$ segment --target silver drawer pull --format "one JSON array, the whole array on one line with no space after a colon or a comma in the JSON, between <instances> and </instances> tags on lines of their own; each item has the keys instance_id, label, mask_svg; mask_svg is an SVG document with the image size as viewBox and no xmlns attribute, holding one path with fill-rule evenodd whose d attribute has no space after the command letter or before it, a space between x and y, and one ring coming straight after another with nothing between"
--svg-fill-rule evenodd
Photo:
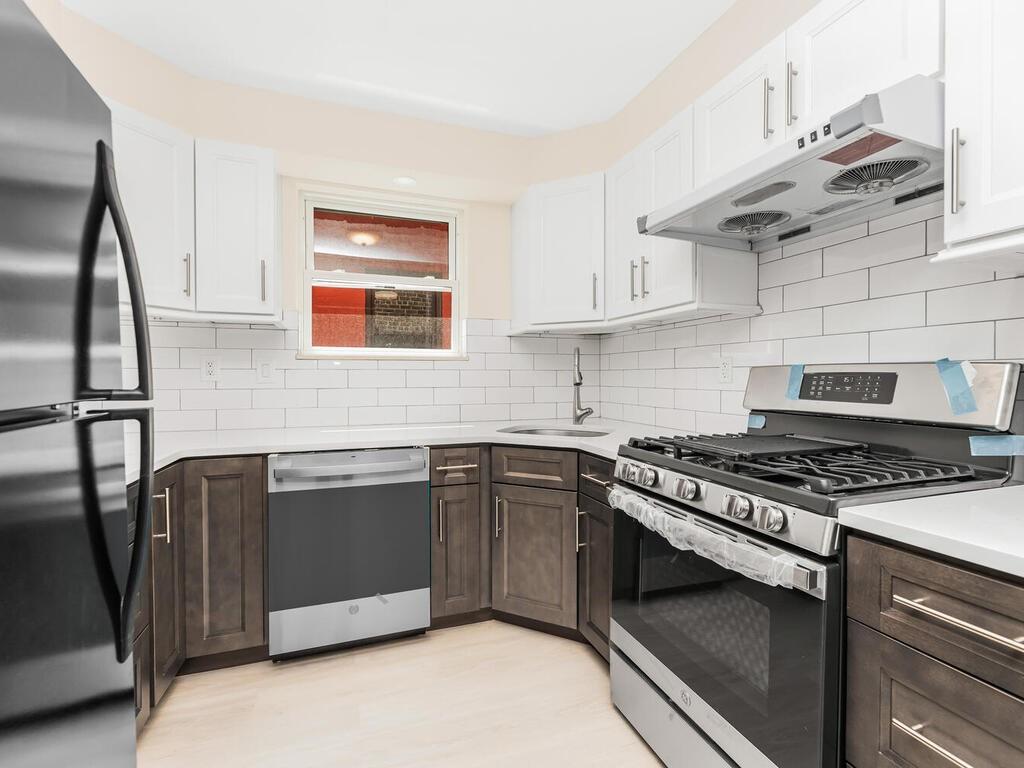
<instances>
[{"instance_id":1,"label":"silver drawer pull","mask_svg":"<svg viewBox=\"0 0 1024 768\"><path fill-rule=\"evenodd\" d=\"M583 546L584 548L587 544L580 541L580 526L579 522L581 517L585 516L587 512L581 512L577 506L576 508L575 531L575 545L577 554Z\"/></svg>"},{"instance_id":2,"label":"silver drawer pull","mask_svg":"<svg viewBox=\"0 0 1024 768\"><path fill-rule=\"evenodd\" d=\"M439 543L444 544L444 530L445 522L444 518L445 508L445 503L444 499L439 499Z\"/></svg>"},{"instance_id":3,"label":"silver drawer pull","mask_svg":"<svg viewBox=\"0 0 1024 768\"><path fill-rule=\"evenodd\" d=\"M496 495L494 502L494 513L495 517L494 536L495 540L499 538L502 530L499 519L499 509L501 501L501 497Z\"/></svg>"},{"instance_id":4,"label":"silver drawer pull","mask_svg":"<svg viewBox=\"0 0 1024 768\"><path fill-rule=\"evenodd\" d=\"M612 484L610 481L606 481L596 476L588 474L581 473L581 477L590 481L604 488L609 488Z\"/></svg>"},{"instance_id":5,"label":"silver drawer pull","mask_svg":"<svg viewBox=\"0 0 1024 768\"><path fill-rule=\"evenodd\" d=\"M894 593L892 597L893 603L913 610L969 633L977 637L997 644L1020 653L1024 653L1024 643L1017 640L1011 639L923 604Z\"/></svg>"},{"instance_id":6,"label":"silver drawer pull","mask_svg":"<svg viewBox=\"0 0 1024 768\"><path fill-rule=\"evenodd\" d=\"M479 464L463 464L461 465L456 465L436 466L435 471L445 471L468 470L477 469Z\"/></svg>"},{"instance_id":7,"label":"silver drawer pull","mask_svg":"<svg viewBox=\"0 0 1024 768\"><path fill-rule=\"evenodd\" d=\"M165 516L165 533L161 534L152 533L152 538L157 539L164 539L169 546L172 542L170 511L172 500L172 492L171 487L167 487L163 493L159 494L153 494L151 498L164 500Z\"/></svg>"},{"instance_id":8,"label":"silver drawer pull","mask_svg":"<svg viewBox=\"0 0 1024 768\"><path fill-rule=\"evenodd\" d=\"M335 477L355 476L359 475L393 473L423 469L424 460L419 457L408 461L324 466L289 467L274 468L273 473L274 478L278 480L287 479L325 479Z\"/></svg>"},{"instance_id":9,"label":"silver drawer pull","mask_svg":"<svg viewBox=\"0 0 1024 768\"><path fill-rule=\"evenodd\" d=\"M896 728L946 760L959 768L974 768L973 765L963 760L937 743L920 733L919 730L924 727L924 723L913 726L909 726L895 718L891 718L891 723Z\"/></svg>"}]
</instances>

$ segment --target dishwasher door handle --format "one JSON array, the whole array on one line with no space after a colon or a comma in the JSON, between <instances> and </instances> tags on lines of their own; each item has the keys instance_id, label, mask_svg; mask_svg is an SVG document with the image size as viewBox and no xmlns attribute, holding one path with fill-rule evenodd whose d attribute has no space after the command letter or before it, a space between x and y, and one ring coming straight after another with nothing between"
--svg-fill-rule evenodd
<instances>
[{"instance_id":1,"label":"dishwasher door handle","mask_svg":"<svg viewBox=\"0 0 1024 768\"><path fill-rule=\"evenodd\" d=\"M421 458L400 462L389 462L343 465L274 468L273 473L275 479L309 479L395 473L419 470L425 466L425 461Z\"/></svg>"}]
</instances>

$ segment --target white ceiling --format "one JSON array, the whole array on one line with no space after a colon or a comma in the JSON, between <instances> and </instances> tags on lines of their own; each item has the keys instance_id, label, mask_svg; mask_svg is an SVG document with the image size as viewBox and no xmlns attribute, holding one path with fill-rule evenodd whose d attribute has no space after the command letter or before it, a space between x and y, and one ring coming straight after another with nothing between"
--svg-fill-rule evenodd
<instances>
[{"instance_id":1,"label":"white ceiling","mask_svg":"<svg viewBox=\"0 0 1024 768\"><path fill-rule=\"evenodd\" d=\"M552 0L238 0L63 0L64 5L195 75L368 108L516 134L536 135L603 121L615 114L732 4L734 0Z\"/></svg>"}]
</instances>

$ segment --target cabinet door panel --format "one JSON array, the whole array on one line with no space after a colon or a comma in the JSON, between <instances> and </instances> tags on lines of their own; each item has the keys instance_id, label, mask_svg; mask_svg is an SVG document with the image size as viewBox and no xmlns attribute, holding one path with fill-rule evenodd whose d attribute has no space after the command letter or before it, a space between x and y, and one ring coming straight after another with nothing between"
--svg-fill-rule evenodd
<instances>
[{"instance_id":1,"label":"cabinet door panel","mask_svg":"<svg viewBox=\"0 0 1024 768\"><path fill-rule=\"evenodd\" d=\"M494 610L569 628L577 627L576 496L573 492L495 484L493 488L498 525L494 542L492 602Z\"/></svg>"},{"instance_id":2,"label":"cabinet door panel","mask_svg":"<svg viewBox=\"0 0 1024 768\"><path fill-rule=\"evenodd\" d=\"M579 501L581 548L579 555L579 630L588 641L607 660L609 656L609 642L612 566L612 531L614 516L612 508L581 494Z\"/></svg>"},{"instance_id":3,"label":"cabinet door panel","mask_svg":"<svg viewBox=\"0 0 1024 768\"><path fill-rule=\"evenodd\" d=\"M480 483L480 457L481 449L477 446L470 447L456 447L434 448L430 449L431 486L471 484Z\"/></svg>"},{"instance_id":4,"label":"cabinet door panel","mask_svg":"<svg viewBox=\"0 0 1024 768\"><path fill-rule=\"evenodd\" d=\"M1021 228L1024 208L1024 153L1020 148L1020 125L1024 115L1024 88L1020 88L1019 77L1024 68L1024 48L1020 41L1020 32L1024 25L1024 5L1016 0L949 0L946 5L946 132L956 129L963 144L959 149L959 200L964 203L954 215L951 210L953 184L950 178L953 145L947 135L945 241L953 243Z\"/></svg>"},{"instance_id":5,"label":"cabinet door panel","mask_svg":"<svg viewBox=\"0 0 1024 768\"><path fill-rule=\"evenodd\" d=\"M600 319L604 316L603 296L604 232L604 174L592 174L536 186L536 231L532 290L535 296L533 307L536 322L570 322Z\"/></svg>"},{"instance_id":6,"label":"cabinet door panel","mask_svg":"<svg viewBox=\"0 0 1024 768\"><path fill-rule=\"evenodd\" d=\"M785 35L781 35L700 97L694 104L695 126L695 177L698 188L747 162L779 144L785 137L784 87L786 56Z\"/></svg>"},{"instance_id":7,"label":"cabinet door panel","mask_svg":"<svg viewBox=\"0 0 1024 768\"><path fill-rule=\"evenodd\" d=\"M151 666L150 647L151 642L149 629L147 628L134 640L132 661L133 667L134 690L136 723L136 734L140 733L146 724L151 713L150 666Z\"/></svg>"},{"instance_id":8,"label":"cabinet door panel","mask_svg":"<svg viewBox=\"0 0 1024 768\"><path fill-rule=\"evenodd\" d=\"M492 457L492 481L502 483L520 484L542 488L576 491L577 486L578 453L572 451L550 450L522 447L496 446L491 449Z\"/></svg>"},{"instance_id":9,"label":"cabinet door panel","mask_svg":"<svg viewBox=\"0 0 1024 768\"><path fill-rule=\"evenodd\" d=\"M266 643L264 586L265 558L265 488L262 457L233 458L187 461L184 466L185 504L185 575L187 656L190 658L257 647Z\"/></svg>"},{"instance_id":10,"label":"cabinet door panel","mask_svg":"<svg viewBox=\"0 0 1024 768\"><path fill-rule=\"evenodd\" d=\"M792 111L786 120L788 136L803 134L863 97L916 74L933 75L941 69L941 0L823 0L786 31L787 54L795 72L785 86L792 87Z\"/></svg>"},{"instance_id":11,"label":"cabinet door panel","mask_svg":"<svg viewBox=\"0 0 1024 768\"><path fill-rule=\"evenodd\" d=\"M183 488L181 464L156 474L154 482L155 496L152 506L152 528L153 538L151 550L152 583L151 624L153 671L152 701L154 706L159 703L186 658L185 635L185 597Z\"/></svg>"},{"instance_id":12,"label":"cabinet door panel","mask_svg":"<svg viewBox=\"0 0 1024 768\"><path fill-rule=\"evenodd\" d=\"M138 257L148 306L184 310L195 309L194 283L195 222L194 193L194 143L191 136L131 109L115 105L112 109L112 136L119 190L130 226ZM118 264L122 282L121 298L126 301L127 289L123 281L123 268L120 258Z\"/></svg>"},{"instance_id":13,"label":"cabinet door panel","mask_svg":"<svg viewBox=\"0 0 1024 768\"><path fill-rule=\"evenodd\" d=\"M638 313L643 309L643 292L641 288L641 269L647 269L653 238L639 235L636 223L637 217L648 213L650 208L648 165L645 152L641 148L628 154L607 172L606 179L606 264L605 268L607 317L612 319Z\"/></svg>"},{"instance_id":14,"label":"cabinet door panel","mask_svg":"<svg viewBox=\"0 0 1024 768\"><path fill-rule=\"evenodd\" d=\"M432 547L431 613L434 618L476 611L480 606L480 493L478 485L459 485L432 488Z\"/></svg>"},{"instance_id":15,"label":"cabinet door panel","mask_svg":"<svg viewBox=\"0 0 1024 768\"><path fill-rule=\"evenodd\" d=\"M200 139L196 141L196 244L198 259L196 270L197 307L200 311L229 313L270 314L275 313L276 245L276 182L273 153L268 149Z\"/></svg>"}]
</instances>

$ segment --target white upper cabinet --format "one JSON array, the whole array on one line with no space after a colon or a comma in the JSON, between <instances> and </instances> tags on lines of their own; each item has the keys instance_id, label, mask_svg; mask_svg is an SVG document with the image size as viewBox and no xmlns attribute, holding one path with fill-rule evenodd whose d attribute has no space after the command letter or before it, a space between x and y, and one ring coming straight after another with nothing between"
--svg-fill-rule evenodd
<instances>
[{"instance_id":1,"label":"white upper cabinet","mask_svg":"<svg viewBox=\"0 0 1024 768\"><path fill-rule=\"evenodd\" d=\"M604 173L596 173L533 186L533 223L530 254L534 278L531 282L531 322L562 323L599 320L604 318Z\"/></svg>"},{"instance_id":2,"label":"white upper cabinet","mask_svg":"<svg viewBox=\"0 0 1024 768\"><path fill-rule=\"evenodd\" d=\"M1021 126L1024 121L1024 91L1019 80L1024 68L1024 46L1020 37L1024 26L1024 4L1018 0L948 0L946 4L946 81L945 114L947 136L945 194L946 203L944 234L947 248L936 260L994 258L1013 266L1024 265L1024 152L1021 141Z\"/></svg>"},{"instance_id":3,"label":"white upper cabinet","mask_svg":"<svg viewBox=\"0 0 1024 768\"><path fill-rule=\"evenodd\" d=\"M187 134L133 110L112 104L112 136L118 187L129 222L142 276L146 302L149 307L191 311L195 306L194 276L195 228L193 197L193 138Z\"/></svg>"},{"instance_id":4,"label":"white upper cabinet","mask_svg":"<svg viewBox=\"0 0 1024 768\"><path fill-rule=\"evenodd\" d=\"M197 309L202 312L229 314L272 314L276 312L276 181L273 152L262 148L202 139L197 139L195 145L196 248L199 257L196 270Z\"/></svg>"},{"instance_id":5,"label":"white upper cabinet","mask_svg":"<svg viewBox=\"0 0 1024 768\"><path fill-rule=\"evenodd\" d=\"M784 116L789 136L805 133L865 96L917 74L934 75L942 68L941 47L942 33L941 0L821 0L786 32L787 67L785 81L778 90L786 102Z\"/></svg>"},{"instance_id":6,"label":"white upper cabinet","mask_svg":"<svg viewBox=\"0 0 1024 768\"><path fill-rule=\"evenodd\" d=\"M650 208L650 173L643 146L626 155L606 173L606 207L605 216L606 238L605 272L606 286L606 313L609 320L638 313L643 310L643 300L648 290L646 276L651 250L651 238L639 234L636 219Z\"/></svg>"},{"instance_id":7,"label":"white upper cabinet","mask_svg":"<svg viewBox=\"0 0 1024 768\"><path fill-rule=\"evenodd\" d=\"M753 56L696 100L694 107L694 161L696 186L701 186L740 166L785 140L785 109L786 37L784 33Z\"/></svg>"}]
</instances>

